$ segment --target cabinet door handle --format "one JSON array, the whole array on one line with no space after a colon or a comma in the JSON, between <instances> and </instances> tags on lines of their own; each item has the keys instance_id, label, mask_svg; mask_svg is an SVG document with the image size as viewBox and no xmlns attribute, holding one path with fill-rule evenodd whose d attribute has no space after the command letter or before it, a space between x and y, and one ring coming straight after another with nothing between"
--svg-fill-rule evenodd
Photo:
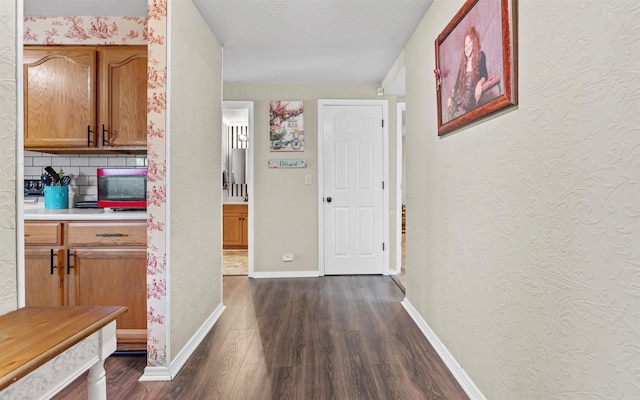
<instances>
[{"instance_id":1,"label":"cabinet door handle","mask_svg":"<svg viewBox=\"0 0 640 400\"><path fill-rule=\"evenodd\" d=\"M67 275L71 274L70 273L70 269L75 267L72 265L71 264L71 256L74 255L68 248L67 251Z\"/></svg>"},{"instance_id":2,"label":"cabinet door handle","mask_svg":"<svg viewBox=\"0 0 640 400\"><path fill-rule=\"evenodd\" d=\"M115 233L96 233L95 236L98 237L127 237L128 235L129 234Z\"/></svg>"},{"instance_id":3,"label":"cabinet door handle","mask_svg":"<svg viewBox=\"0 0 640 400\"><path fill-rule=\"evenodd\" d=\"M87 127L87 147L90 147L92 142L91 138L92 130L91 132L91 127L89 124Z\"/></svg>"},{"instance_id":4,"label":"cabinet door handle","mask_svg":"<svg viewBox=\"0 0 640 400\"><path fill-rule=\"evenodd\" d=\"M55 265L54 264L54 249L50 249L50 274L53 275L54 273L54 269L58 267Z\"/></svg>"},{"instance_id":5,"label":"cabinet door handle","mask_svg":"<svg viewBox=\"0 0 640 400\"><path fill-rule=\"evenodd\" d=\"M104 146L110 144L110 140L106 139L106 133L109 133L108 129L107 131L104 124L102 124L102 145Z\"/></svg>"}]
</instances>

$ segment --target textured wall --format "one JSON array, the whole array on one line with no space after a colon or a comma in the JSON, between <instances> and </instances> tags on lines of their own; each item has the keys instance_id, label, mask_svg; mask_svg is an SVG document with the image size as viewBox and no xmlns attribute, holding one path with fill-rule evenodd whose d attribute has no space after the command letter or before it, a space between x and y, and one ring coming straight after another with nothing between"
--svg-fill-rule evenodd
<instances>
[{"instance_id":1,"label":"textured wall","mask_svg":"<svg viewBox=\"0 0 640 400\"><path fill-rule=\"evenodd\" d=\"M254 100L254 185L255 213L254 230L255 272L318 271L318 219L317 206L318 196L317 183L318 169L317 150L318 138L317 99L355 99L378 98L376 92L378 84L374 83L338 84L286 83L225 83L224 88L224 100ZM302 100L304 104L305 143L303 152L281 153L270 151L269 136L269 100ZM271 169L267 167L268 160L286 158L307 159L307 169ZM395 156L395 98L390 98L389 103L389 140ZM286 252L294 255L294 262L282 263L282 256ZM312 185L305 185L303 177L308 174L312 176ZM395 183L395 171L389 175ZM396 260L392 253L391 264Z\"/></svg>"},{"instance_id":2,"label":"textured wall","mask_svg":"<svg viewBox=\"0 0 640 400\"><path fill-rule=\"evenodd\" d=\"M170 313L171 353L175 356L222 301L221 243L221 142L220 135L222 124L222 49L195 7L190 0L175 1L170 11L171 23L169 46L171 50L170 81L170 130L167 138L170 211Z\"/></svg>"},{"instance_id":3,"label":"textured wall","mask_svg":"<svg viewBox=\"0 0 640 400\"><path fill-rule=\"evenodd\" d=\"M16 70L16 2L12 0L0 1L0 122L0 166L0 315L17 308L17 279L16 206L16 150L17 112L16 105L17 101Z\"/></svg>"},{"instance_id":4,"label":"textured wall","mask_svg":"<svg viewBox=\"0 0 640 400\"><path fill-rule=\"evenodd\" d=\"M640 3L633 1L566 1L548 0L519 2L519 107L444 137L437 138L433 42L464 1L435 0L406 48L407 82L407 203L410 217L407 228L407 297L489 399L640 399L640 111Z\"/></svg>"}]
</instances>

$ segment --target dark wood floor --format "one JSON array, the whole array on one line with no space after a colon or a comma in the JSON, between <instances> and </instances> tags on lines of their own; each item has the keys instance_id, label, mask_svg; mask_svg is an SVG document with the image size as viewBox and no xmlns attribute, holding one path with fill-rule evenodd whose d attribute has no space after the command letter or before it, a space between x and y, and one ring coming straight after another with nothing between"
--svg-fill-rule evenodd
<instances>
[{"instance_id":1,"label":"dark wood floor","mask_svg":"<svg viewBox=\"0 0 640 400\"><path fill-rule=\"evenodd\" d=\"M140 356L112 356L106 361L108 398L112 400L163 399L265 399L337 399L412 399L468 399L428 342L401 306L402 292L388 276L346 276L300 279L250 279L240 276L224 276L224 302L227 309L173 382L137 382L145 367L145 358ZM86 379L82 376L54 399L86 399Z\"/></svg>"}]
</instances>

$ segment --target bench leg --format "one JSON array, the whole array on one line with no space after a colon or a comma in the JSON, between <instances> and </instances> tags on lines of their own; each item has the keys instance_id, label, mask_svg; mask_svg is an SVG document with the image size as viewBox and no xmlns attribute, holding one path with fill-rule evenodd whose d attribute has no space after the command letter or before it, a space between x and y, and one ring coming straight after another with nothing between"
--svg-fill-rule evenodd
<instances>
[{"instance_id":1,"label":"bench leg","mask_svg":"<svg viewBox=\"0 0 640 400\"><path fill-rule=\"evenodd\" d=\"M106 400L106 372L104 368L104 360L101 359L97 362L89 369L88 380L88 400Z\"/></svg>"},{"instance_id":2,"label":"bench leg","mask_svg":"<svg viewBox=\"0 0 640 400\"><path fill-rule=\"evenodd\" d=\"M101 329L100 334L100 342L99 357L98 361L90 367L87 380L88 380L88 400L106 400L106 372L104 366L105 359L116 350L116 322L113 321Z\"/></svg>"}]
</instances>

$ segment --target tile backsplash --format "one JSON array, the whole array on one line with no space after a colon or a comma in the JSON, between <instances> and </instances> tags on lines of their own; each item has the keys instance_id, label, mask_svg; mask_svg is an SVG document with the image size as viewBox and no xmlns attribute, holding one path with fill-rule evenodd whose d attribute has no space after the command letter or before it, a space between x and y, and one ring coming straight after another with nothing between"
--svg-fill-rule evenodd
<instances>
[{"instance_id":1,"label":"tile backsplash","mask_svg":"<svg viewBox=\"0 0 640 400\"><path fill-rule=\"evenodd\" d=\"M57 171L63 168L64 174L72 177L70 188L70 195L73 195L74 201L83 200L93 200L97 199L97 168L101 167L120 168L145 168L147 165L147 159L145 155L126 155L122 154L112 155L87 155L51 154L29 151L24 151L24 179L39 179L45 167L50 166Z\"/></svg>"}]
</instances>

